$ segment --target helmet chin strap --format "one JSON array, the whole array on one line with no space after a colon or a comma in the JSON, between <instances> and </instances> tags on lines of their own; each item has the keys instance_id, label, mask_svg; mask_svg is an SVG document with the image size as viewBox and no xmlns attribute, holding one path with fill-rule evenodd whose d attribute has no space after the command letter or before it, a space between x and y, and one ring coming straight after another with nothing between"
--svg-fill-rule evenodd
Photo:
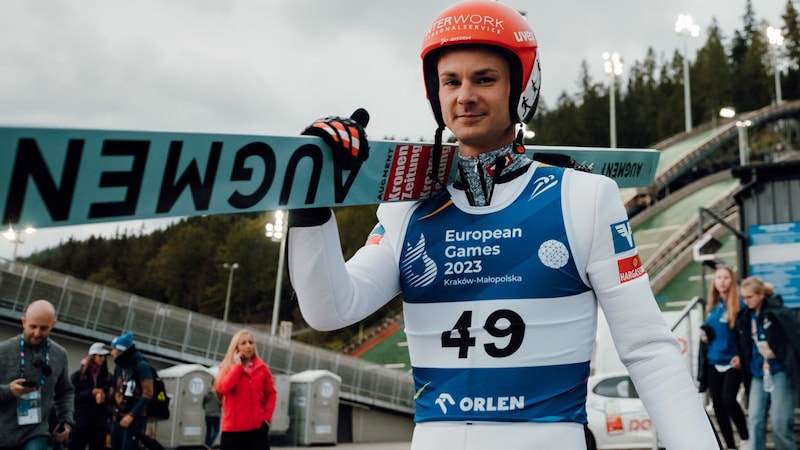
<instances>
[{"instance_id":1,"label":"helmet chin strap","mask_svg":"<svg viewBox=\"0 0 800 450\"><path fill-rule=\"evenodd\" d=\"M525 153L525 148L523 138L524 140L524 133L525 125L522 123L516 124L517 130L516 137L514 141L515 144L514 149L515 152L520 154Z\"/></svg>"},{"instance_id":2,"label":"helmet chin strap","mask_svg":"<svg viewBox=\"0 0 800 450\"><path fill-rule=\"evenodd\" d=\"M442 150L442 138L444 129L444 125L439 125L436 130L434 144L431 155L431 169L428 175L431 180L439 187L444 187L444 185L439 178L439 169Z\"/></svg>"}]
</instances>

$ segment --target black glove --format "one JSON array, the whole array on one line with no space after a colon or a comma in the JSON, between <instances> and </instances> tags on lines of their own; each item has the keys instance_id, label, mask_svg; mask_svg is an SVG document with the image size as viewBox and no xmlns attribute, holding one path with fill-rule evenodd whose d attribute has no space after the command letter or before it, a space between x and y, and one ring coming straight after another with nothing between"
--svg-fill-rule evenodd
<instances>
[{"instance_id":1,"label":"black glove","mask_svg":"<svg viewBox=\"0 0 800 450\"><path fill-rule=\"evenodd\" d=\"M344 169L351 170L355 168L369 156L369 146L366 135L365 128L369 121L369 114L365 109L359 108L349 118L333 116L317 120L300 134L321 137L333 151L334 161Z\"/></svg>"},{"instance_id":2,"label":"black glove","mask_svg":"<svg viewBox=\"0 0 800 450\"><path fill-rule=\"evenodd\" d=\"M317 120L305 129L301 134L320 137L333 151L334 161L347 171L355 168L368 157L369 149L365 128L369 121L369 114L364 108L358 108L349 118L332 116ZM332 212L330 208L324 207L292 210L289 214L288 227L305 227L322 225L330 219Z\"/></svg>"}]
</instances>

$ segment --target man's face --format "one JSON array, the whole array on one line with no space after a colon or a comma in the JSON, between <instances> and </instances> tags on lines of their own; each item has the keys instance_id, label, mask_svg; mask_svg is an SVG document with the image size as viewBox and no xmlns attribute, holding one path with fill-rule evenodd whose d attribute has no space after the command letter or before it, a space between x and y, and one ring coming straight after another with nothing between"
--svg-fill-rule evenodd
<instances>
[{"instance_id":1,"label":"man's face","mask_svg":"<svg viewBox=\"0 0 800 450\"><path fill-rule=\"evenodd\" d=\"M510 76L508 63L503 57L487 49L475 48L446 50L438 61L439 95L443 118L446 125L458 139L461 154L467 156L475 156L480 153L496 149L510 143L514 137L514 127L509 113Z\"/></svg>"},{"instance_id":2,"label":"man's face","mask_svg":"<svg viewBox=\"0 0 800 450\"><path fill-rule=\"evenodd\" d=\"M52 329L55 324L55 320L52 314L45 311L30 311L22 318L23 330L23 334L25 341L32 345L39 345L47 340Z\"/></svg>"}]
</instances>

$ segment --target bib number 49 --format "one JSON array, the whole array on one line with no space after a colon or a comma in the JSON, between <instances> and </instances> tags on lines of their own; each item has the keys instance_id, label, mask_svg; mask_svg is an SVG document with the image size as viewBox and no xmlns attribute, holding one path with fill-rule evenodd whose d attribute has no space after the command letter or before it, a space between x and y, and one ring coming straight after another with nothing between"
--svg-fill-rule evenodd
<instances>
[{"instance_id":1,"label":"bib number 49","mask_svg":"<svg viewBox=\"0 0 800 450\"><path fill-rule=\"evenodd\" d=\"M483 329L491 336L501 339L509 338L505 346L499 347L493 342L483 344L484 349L488 355L497 358L507 357L514 353L521 347L525 332L525 324L520 315L513 311L506 309L501 309L490 314L483 325ZM472 326L472 311L463 311L451 330L443 331L441 335L441 345L445 348L451 347L459 349L459 358L464 359L468 357L468 353L471 347L477 347L476 338L471 335L470 330Z\"/></svg>"}]
</instances>

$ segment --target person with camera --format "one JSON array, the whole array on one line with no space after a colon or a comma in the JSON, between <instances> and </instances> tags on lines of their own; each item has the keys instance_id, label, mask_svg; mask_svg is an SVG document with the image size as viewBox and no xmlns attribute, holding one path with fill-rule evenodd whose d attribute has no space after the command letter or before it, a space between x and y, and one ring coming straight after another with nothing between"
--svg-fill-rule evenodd
<instances>
[{"instance_id":1,"label":"person with camera","mask_svg":"<svg viewBox=\"0 0 800 450\"><path fill-rule=\"evenodd\" d=\"M67 351L49 337L56 323L55 307L49 301L41 299L30 303L21 319L23 329L22 333L0 343L0 447L4 450L46 450L52 432L56 442L66 442L73 427L74 389L69 379ZM48 422L51 411L55 412L57 424L54 430L50 429Z\"/></svg>"}]
</instances>

